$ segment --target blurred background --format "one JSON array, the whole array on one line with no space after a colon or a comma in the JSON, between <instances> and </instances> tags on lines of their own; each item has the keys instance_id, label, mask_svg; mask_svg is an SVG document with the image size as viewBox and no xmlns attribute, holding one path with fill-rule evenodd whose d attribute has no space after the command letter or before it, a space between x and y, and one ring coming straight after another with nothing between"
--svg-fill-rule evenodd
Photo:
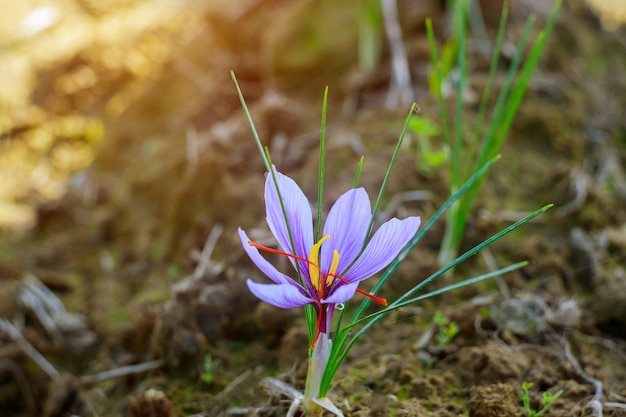
<instances>
[{"instance_id":1,"label":"blurred background","mask_svg":"<svg viewBox=\"0 0 626 417\"><path fill-rule=\"evenodd\" d=\"M358 158L366 156L362 182L372 196L376 193L411 103L417 102L421 115L436 126L441 115L429 84L430 58L424 22L430 16L442 52L451 33L450 1L309 0L141 0L2 0L0 18L0 319L0 415L284 415L278 402L256 414L250 410L268 401L256 384L262 376L293 369L289 382L301 386L307 344L299 312L283 311L259 304L245 289L244 278L260 276L243 256L235 231L241 225L259 242L272 242L264 223L263 167L228 71L235 71L259 133L281 171L295 178L312 200L316 192L317 148L323 88L329 85L327 188L326 207L351 185ZM626 173L626 72L625 0L566 0L504 148L468 228L465 249L545 203L557 203L553 213L494 250L497 259L531 260L531 266L515 277L513 287L540 297L555 313L566 299L577 299L576 320L565 327L611 341L615 357L602 366L603 351L579 348L617 395L625 396L626 272ZM447 170L423 160L425 134L432 149L443 148L443 138L422 128L410 131L388 190L383 216L421 215L425 221L447 197ZM502 9L501 1L471 1L470 84L465 99L469 114L476 114ZM363 393L358 378L337 389L343 396L355 389L362 400L347 415L384 415L394 408L401 415L428 415L422 403L389 404L370 392L398 395L407 380L417 398L415 370L392 374L397 387L382 388L386 376L368 369L370 394ZM496 85L501 82L528 17L536 15L535 37L552 9L553 1L521 0L512 2ZM443 224L402 267L388 295L399 293L434 270ZM463 389L450 397L436 381L434 393L444 406L459 399L468 405L468 386L518 380L531 371L523 362L493 377L454 380ZM585 407L586 385L569 370L548 368L558 376L542 384L546 388L574 379L580 392L560 412ZM397 337L411 346L428 320L424 312L415 312L400 324ZM476 292L449 299L449 316L458 320L480 307L463 304ZM470 321L458 349L480 349ZM483 273L490 263L479 259L458 273ZM52 364L49 369L26 352L24 341ZM381 353L402 345L373 336ZM486 348L478 354L497 362L509 357ZM529 336L511 332L510 344L526 342ZM229 382L244 374L246 382L231 392ZM466 406L453 407L449 415L468 412ZM484 406L478 401L468 413L475 415ZM99 374L119 368L121 377ZM165 414L146 414L153 407Z\"/></svg>"}]
</instances>

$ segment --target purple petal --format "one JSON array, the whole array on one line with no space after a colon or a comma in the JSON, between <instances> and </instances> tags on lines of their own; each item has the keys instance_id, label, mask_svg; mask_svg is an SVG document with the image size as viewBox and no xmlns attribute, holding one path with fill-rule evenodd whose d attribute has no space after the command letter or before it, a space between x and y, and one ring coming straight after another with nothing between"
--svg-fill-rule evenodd
<instances>
[{"instance_id":1,"label":"purple petal","mask_svg":"<svg viewBox=\"0 0 626 417\"><path fill-rule=\"evenodd\" d=\"M301 293L299 285L283 284L278 285L272 284L260 284L248 279L247 282L247 286L254 295L263 301L280 308L296 308L313 302L314 301Z\"/></svg>"},{"instance_id":2,"label":"purple petal","mask_svg":"<svg viewBox=\"0 0 626 417\"><path fill-rule=\"evenodd\" d=\"M278 172L274 167L279 190L283 201L294 243L296 255L308 259L309 252L313 244L313 225L311 209L308 200L302 191L292 179ZM285 252L293 253L288 231L276 187L272 175L268 173L266 179L265 194L267 221L272 232ZM308 277L308 267L306 263L300 262L301 270L306 277Z\"/></svg>"},{"instance_id":3,"label":"purple petal","mask_svg":"<svg viewBox=\"0 0 626 417\"><path fill-rule=\"evenodd\" d=\"M333 251L337 250L339 254L339 265L337 269L339 274L356 259L364 243L371 218L371 208L369 198L364 188L352 189L345 193L335 202L328 215L324 228L323 236L331 235L331 239L323 243L321 247L321 263L322 271L328 273L333 257Z\"/></svg>"},{"instance_id":4,"label":"purple petal","mask_svg":"<svg viewBox=\"0 0 626 417\"><path fill-rule=\"evenodd\" d=\"M351 299L354 295L358 286L358 282L349 284L341 285L336 288L331 295L322 301L322 303L344 303Z\"/></svg>"},{"instance_id":5,"label":"purple petal","mask_svg":"<svg viewBox=\"0 0 626 417\"><path fill-rule=\"evenodd\" d=\"M344 276L344 279L350 282L359 282L369 277L378 272L388 265L398 254L404 247L412 237L416 234L421 222L419 217L410 217L404 220L392 219L382 225L374 235L363 253Z\"/></svg>"},{"instance_id":6,"label":"purple petal","mask_svg":"<svg viewBox=\"0 0 626 417\"><path fill-rule=\"evenodd\" d=\"M280 272L259 253L258 249L248 244L249 239L245 232L240 227L238 230L241 241L245 251L253 263L268 277L277 284L286 284L297 285L294 280Z\"/></svg>"}]
</instances>

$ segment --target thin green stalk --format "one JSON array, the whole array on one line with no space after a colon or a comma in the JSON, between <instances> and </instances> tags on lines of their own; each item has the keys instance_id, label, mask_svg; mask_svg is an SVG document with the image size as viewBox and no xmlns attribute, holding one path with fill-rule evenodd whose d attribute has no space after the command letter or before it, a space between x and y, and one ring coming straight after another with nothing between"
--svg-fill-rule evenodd
<instances>
[{"instance_id":1,"label":"thin green stalk","mask_svg":"<svg viewBox=\"0 0 626 417\"><path fill-rule=\"evenodd\" d=\"M502 113L512 111L507 105L507 98L518 68L534 22L533 16L527 22L515 55L513 59L506 78L493 111L485 134L481 143L480 151L473 164L473 170L477 169L498 152L501 144L494 141L498 125L502 119ZM440 265L446 265L457 253L471 209L485 178L483 178L474 185L447 214L446 225L440 253L438 258ZM453 181L450 182L451 193L455 191ZM472 158L470 153L467 158ZM466 163L466 167L472 165Z\"/></svg>"},{"instance_id":2,"label":"thin green stalk","mask_svg":"<svg viewBox=\"0 0 626 417\"><path fill-rule=\"evenodd\" d=\"M292 253L296 254L294 241L281 192L276 177L275 172L272 168L272 164L268 148L263 146L244 98L234 73L235 72L231 71L231 77L235 84L241 104L243 108L252 131L255 142L260 153L267 171L272 177L279 199L283 215L289 236ZM298 277L301 283L303 283L300 268L298 262L293 262L295 263Z\"/></svg>"},{"instance_id":3,"label":"thin green stalk","mask_svg":"<svg viewBox=\"0 0 626 417\"><path fill-rule=\"evenodd\" d=\"M467 78L466 33L466 0L458 0L454 12L454 25L457 43L457 64L459 72L456 88L456 106L454 132L454 143L451 143L450 130L445 100L442 91L442 78L440 68L440 61L438 55L431 22L428 18L426 22L432 64L435 77L436 91L440 106L442 118L442 126L445 140L452 154L451 161L449 165L451 194L455 193L462 180L460 176L461 168L461 157L463 141L463 95ZM442 248L453 247L456 252L456 245L453 245L456 232L456 219L460 204L459 200L446 214L446 226Z\"/></svg>"},{"instance_id":4,"label":"thin green stalk","mask_svg":"<svg viewBox=\"0 0 626 417\"><path fill-rule=\"evenodd\" d=\"M371 70L375 68L379 60L381 48L381 35L383 26L382 11L381 5L379 0L364 0L360 9L359 20L359 34L358 45L359 67L362 69Z\"/></svg>"},{"instance_id":5,"label":"thin green stalk","mask_svg":"<svg viewBox=\"0 0 626 417\"><path fill-rule=\"evenodd\" d=\"M401 307L456 289L477 283L503 274L523 267L528 264L526 262L520 262L504 268L445 287L397 304L380 311L372 314L354 323L348 325L341 331L347 333L351 327L367 320L371 320L359 330L336 358L334 362L332 354L327 366L328 378L325 372L319 393L323 396L326 392L334 375L354 344L362 335L387 314Z\"/></svg>"},{"instance_id":6,"label":"thin green stalk","mask_svg":"<svg viewBox=\"0 0 626 417\"><path fill-rule=\"evenodd\" d=\"M331 381L339 367L344 360L354 344L362 335L387 314L400 308L440 294L474 284L488 279L493 278L526 266L529 262L523 261L495 271L462 281L428 293L423 295L399 302L398 300L388 307L383 310L373 313L353 323L349 324L343 328L336 339L343 340L342 344L345 348L337 350L329 359L326 372L321 387L320 392L323 396L329 387ZM351 332L351 328L365 322L367 322L354 336L347 344L345 343ZM442 275L439 270L434 276L431 280Z\"/></svg>"},{"instance_id":7,"label":"thin green stalk","mask_svg":"<svg viewBox=\"0 0 626 417\"><path fill-rule=\"evenodd\" d=\"M360 319L358 321L345 326L343 330L365 322L372 319L389 313L399 308L404 307L427 298L470 285L477 283L481 281L496 277L504 274L524 267L528 265L528 261L522 261L494 271L472 278L464 280L461 282L449 285L420 296L399 302L398 300L382 310L373 313Z\"/></svg>"},{"instance_id":8,"label":"thin green stalk","mask_svg":"<svg viewBox=\"0 0 626 417\"><path fill-rule=\"evenodd\" d=\"M410 119L414 112L416 107L416 103L413 103L408 114L390 162L385 176L381 185L377 199L375 203L368 229L367 235L360 252L356 259L361 255L367 245L368 238L371 233L379 206L394 165L407 131ZM362 157L357 168L357 172L353 184L353 188L356 188L358 183L363 162L363 157ZM332 353L331 354L331 359L336 346L341 346L343 342L335 340ZM341 275L344 275L345 273L351 266L350 264L345 271L342 271ZM343 311L340 317L343 318Z\"/></svg>"},{"instance_id":9,"label":"thin green stalk","mask_svg":"<svg viewBox=\"0 0 626 417\"><path fill-rule=\"evenodd\" d=\"M446 143L450 149L452 148L446 104L443 96L442 85L442 77L439 58L431 19L427 17L426 22L427 35L429 43L429 48L431 56L431 62L433 70L433 74L435 79L436 94L438 99L441 113L443 135Z\"/></svg>"},{"instance_id":10,"label":"thin green stalk","mask_svg":"<svg viewBox=\"0 0 626 417\"><path fill-rule=\"evenodd\" d=\"M506 18L508 13L508 5L505 4L500 22L496 45L492 58L487 84L481 102L476 124L466 153L468 162L464 164L464 176L468 175L471 169L477 169L499 151L507 134L545 45L548 36L551 31L561 4L561 0L557 0L544 30L535 41L520 71L519 70L535 19L532 15L526 23L523 33L490 117L480 143L480 149L476 153L476 148L479 136L483 126L483 118L486 111L488 98L492 87L503 36ZM448 212L445 232L439 257L440 264L445 265L453 258L458 250L473 204L486 178L479 181L460 199L459 203ZM454 175L451 177L451 192L455 192ZM468 161L473 158L473 164ZM459 129L458 122L455 128ZM461 92L457 89L457 95ZM459 67L464 63L460 62Z\"/></svg>"},{"instance_id":11,"label":"thin green stalk","mask_svg":"<svg viewBox=\"0 0 626 417\"><path fill-rule=\"evenodd\" d=\"M500 157L495 157L474 173L470 179L436 211L426 224L422 226L416 235L411 239L407 245L385 271L371 291L371 294L376 295L378 292L396 270L400 264L440 217L477 181L486 173ZM359 319L362 314L372 301L369 298L365 298L353 316L351 322Z\"/></svg>"},{"instance_id":12,"label":"thin green stalk","mask_svg":"<svg viewBox=\"0 0 626 417\"><path fill-rule=\"evenodd\" d=\"M239 85L235 75L234 71L230 71L231 78L235 85L239 99L249 124L256 144L265 166L266 170L268 173L272 171L271 164L266 156L263 145L258 134L252 118L246 103Z\"/></svg>"},{"instance_id":13,"label":"thin green stalk","mask_svg":"<svg viewBox=\"0 0 626 417\"><path fill-rule=\"evenodd\" d=\"M391 159L377 197L368 227L366 236L361 249L355 260L362 254L366 247L376 218L377 212L393 168L401 147L408 128L411 117L414 112L417 105L413 103L408 114ZM362 164L362 158L357 169L357 175L353 183L355 189L360 175ZM350 264L340 273L343 275L351 268L352 264Z\"/></svg>"},{"instance_id":14,"label":"thin green stalk","mask_svg":"<svg viewBox=\"0 0 626 417\"><path fill-rule=\"evenodd\" d=\"M370 293L375 295L392 275L411 250L416 246L435 223L461 196L479 178L486 173L500 157L495 157L481 168L481 169L474 173L470 179L436 211L426 224L422 226L418 232L386 270L381 277ZM351 332L349 330L336 333L331 354L329 360L329 364L335 363L338 357L341 353ZM365 311L370 303L369 298L365 298L351 318L350 323L357 321ZM328 379L325 373L324 380ZM330 376L327 383L330 384ZM335 375L333 370L332 375Z\"/></svg>"},{"instance_id":15,"label":"thin green stalk","mask_svg":"<svg viewBox=\"0 0 626 417\"><path fill-rule=\"evenodd\" d=\"M358 164L355 176L353 183L353 188L357 188L360 178L360 176L364 160L364 158L362 155L361 157Z\"/></svg>"},{"instance_id":16,"label":"thin green stalk","mask_svg":"<svg viewBox=\"0 0 626 417\"><path fill-rule=\"evenodd\" d=\"M464 92L467 79L466 32L466 8L467 0L457 0L454 15L454 21L455 31L457 38L457 63L459 72L457 82L456 107L454 132L455 142L452 148L452 164L449 164L450 168L450 186L452 191L455 192L461 181L460 175L461 167L461 152L463 144L464 113L463 109L464 105Z\"/></svg>"},{"instance_id":17,"label":"thin green stalk","mask_svg":"<svg viewBox=\"0 0 626 417\"><path fill-rule=\"evenodd\" d=\"M406 119L395 149L389 164L378 194L372 213L368 227L366 237L360 251L355 260L359 258L364 251L369 240L369 237L373 228L379 206L381 201L393 168L408 128L411 117L414 112L416 107L416 103L413 103L408 114ZM347 266L341 273L343 276L352 266L353 263ZM360 172L362 161L357 170L357 177L360 176ZM352 184L356 184L358 178L355 178L355 182Z\"/></svg>"},{"instance_id":18,"label":"thin green stalk","mask_svg":"<svg viewBox=\"0 0 626 417\"><path fill-rule=\"evenodd\" d=\"M292 253L296 254L295 245L291 229L284 205L284 201L282 197L275 173L272 167L271 159L268 148L263 146L246 103L233 70L230 74L236 88L239 99L251 129L254 139L267 171L272 177L278 195L290 242ZM314 338L314 333L316 316L311 305L305 305L304 309L310 341ZM296 261L294 263L299 281L303 284L302 276L299 263Z\"/></svg>"},{"instance_id":19,"label":"thin green stalk","mask_svg":"<svg viewBox=\"0 0 626 417\"><path fill-rule=\"evenodd\" d=\"M496 135L503 120L512 119L517 109L512 107L510 101L510 90L515 87L514 80L524 52L535 19L532 15L528 20L526 24L505 80L493 110L484 136L482 142L480 151L475 163L474 168L481 166L482 163L494 154L499 151L505 135L497 139ZM455 227L451 241L454 243L450 246L456 251L463 235L466 224L472 209L473 204L485 180L486 179L482 179L463 196L454 220ZM441 258L443 265L450 259ZM444 240L444 245L448 243Z\"/></svg>"},{"instance_id":20,"label":"thin green stalk","mask_svg":"<svg viewBox=\"0 0 626 417\"><path fill-rule=\"evenodd\" d=\"M486 247L551 208L554 204L550 204L543 207L530 215L508 227L465 253L457 258L449 264L443 267L400 297L388 307L382 311L387 311L383 314L375 315L364 327L360 329L346 345L344 345L351 332L351 328L358 322L362 322L359 318L351 320L349 324L342 329L336 340L342 341L335 351L334 345L324 376L320 393L324 394L339 366L343 361L356 340L377 322L386 314L401 306L407 305L404 302L412 295L448 271ZM480 278L485 279L502 274L504 270L510 270L522 267L524 263L522 262L494 272L475 278L476 279ZM449 286L452 288L460 288L468 280ZM418 301L424 298L425 296L414 298L414 301ZM432 295L441 293L435 290ZM466 285L475 282L470 280Z\"/></svg>"},{"instance_id":21,"label":"thin green stalk","mask_svg":"<svg viewBox=\"0 0 626 417\"><path fill-rule=\"evenodd\" d=\"M385 190L397 157L398 155L409 125L410 120L416 108L416 103L413 103L411 107L398 140L396 146L380 189L372 212L372 216L368 227L368 231L366 235L366 239L361 250L361 254L367 245L368 238L373 228L377 212L383 195Z\"/></svg>"},{"instance_id":22,"label":"thin green stalk","mask_svg":"<svg viewBox=\"0 0 626 417\"><path fill-rule=\"evenodd\" d=\"M507 108L512 109L505 114L504 120L501 122L498 130L496 142L501 144L513 120L515 114L527 89L528 85L544 49L555 22L557 14L560 8L562 0L556 0L550 16L543 31L538 36L520 72L518 81L515 85L507 102Z\"/></svg>"},{"instance_id":23,"label":"thin green stalk","mask_svg":"<svg viewBox=\"0 0 626 417\"><path fill-rule=\"evenodd\" d=\"M432 282L435 279L449 270L454 268L462 262L473 256L481 250L513 231L534 218L542 214L551 208L554 204L549 204L518 221L464 253L449 264L441 268L435 273L418 284L395 301L392 305L402 302L413 294Z\"/></svg>"},{"instance_id":24,"label":"thin green stalk","mask_svg":"<svg viewBox=\"0 0 626 417\"><path fill-rule=\"evenodd\" d=\"M503 42L508 14L509 8L508 1L505 1L502 12L497 35L495 43L486 84L481 100L478 113L466 156L467 160L465 164L464 178L469 176L471 166L470 159L475 158L476 146L479 140L478 137L483 124L483 120L486 112L497 69Z\"/></svg>"},{"instance_id":25,"label":"thin green stalk","mask_svg":"<svg viewBox=\"0 0 626 417\"><path fill-rule=\"evenodd\" d=\"M315 234L315 242L318 242L321 238L321 227L322 219L323 197L324 173L325 151L326 118L327 110L328 87L327 85L324 92L320 133L319 156L318 190L317 215Z\"/></svg>"},{"instance_id":26,"label":"thin green stalk","mask_svg":"<svg viewBox=\"0 0 626 417\"><path fill-rule=\"evenodd\" d=\"M498 126L504 114L511 112L507 105L507 98L514 81L517 70L521 62L526 45L535 20L534 16L531 16L526 23L515 54L513 58L490 118L481 146L481 150L475 162L474 169L482 165L483 162L488 159L493 152L497 152L497 148L494 145L494 137Z\"/></svg>"},{"instance_id":27,"label":"thin green stalk","mask_svg":"<svg viewBox=\"0 0 626 417\"><path fill-rule=\"evenodd\" d=\"M337 317L336 322L335 331L335 335L341 334L340 333L341 327L341 323L342 323L346 308L345 305L344 305L342 309L340 311L339 317Z\"/></svg>"},{"instance_id":28,"label":"thin green stalk","mask_svg":"<svg viewBox=\"0 0 626 417\"><path fill-rule=\"evenodd\" d=\"M548 19L545 29L540 32L527 57L514 84L513 80L521 63L522 58L534 21L534 17L529 18L526 25L500 94L491 116L485 136L481 153L477 159L476 166L500 149L525 93L533 73L537 66L555 22L562 0L557 0ZM469 201L474 200L481 184L474 190L470 190L465 198ZM462 215L467 218L471 209L467 209Z\"/></svg>"}]
</instances>

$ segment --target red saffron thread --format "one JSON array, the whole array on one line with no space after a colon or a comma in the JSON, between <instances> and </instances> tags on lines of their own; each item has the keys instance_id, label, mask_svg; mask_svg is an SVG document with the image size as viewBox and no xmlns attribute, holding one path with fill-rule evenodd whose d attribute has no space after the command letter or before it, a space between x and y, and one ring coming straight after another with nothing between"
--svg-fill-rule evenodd
<instances>
[{"instance_id":1,"label":"red saffron thread","mask_svg":"<svg viewBox=\"0 0 626 417\"><path fill-rule=\"evenodd\" d=\"M248 244L253 247L266 252L288 257L304 262L315 267L319 272L320 276L323 275L323 279L320 279L320 290L318 291L317 320L314 336L312 346L314 349L319 335L320 325L322 317L322 309L321 302L323 297L324 289L323 283L325 283L328 276L330 276L334 279L339 279L344 284L349 284L349 282L339 275L332 274L324 275L319 265L315 264L308 259L289 253L267 247L249 240ZM378 297L357 288L356 292L384 306L387 306L387 301L383 298Z\"/></svg>"}]
</instances>

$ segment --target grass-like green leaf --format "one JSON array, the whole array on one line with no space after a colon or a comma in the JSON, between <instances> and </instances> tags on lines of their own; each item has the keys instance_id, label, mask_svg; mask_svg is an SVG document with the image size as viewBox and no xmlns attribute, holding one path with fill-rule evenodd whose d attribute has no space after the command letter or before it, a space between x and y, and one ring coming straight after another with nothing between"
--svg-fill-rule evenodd
<instances>
[{"instance_id":1,"label":"grass-like green leaf","mask_svg":"<svg viewBox=\"0 0 626 417\"><path fill-rule=\"evenodd\" d=\"M526 23L508 71L486 125L482 124L487 114L489 98L493 89L496 71L505 31L508 8L506 4L503 9L486 85L481 100L477 118L468 142L464 142L463 94L467 81L467 67L468 55L466 49L467 27L466 22L467 0L457 0L454 4L453 34L457 44L457 57L458 79L456 85L456 104L454 126L450 122L441 86L443 82L434 34L430 20L426 21L434 77L436 94L440 107L443 135L446 143L450 144L451 138L450 131L454 130L454 145L450 147L451 155L449 167L450 177L450 195L456 192L457 186L474 171L478 169L499 152L513 121L556 19L562 0L556 1L543 31L538 35L525 59L524 55L535 20L534 16L530 17ZM439 256L439 265L447 265L456 255L475 201L486 178L482 178L446 213L446 226Z\"/></svg>"}]
</instances>

